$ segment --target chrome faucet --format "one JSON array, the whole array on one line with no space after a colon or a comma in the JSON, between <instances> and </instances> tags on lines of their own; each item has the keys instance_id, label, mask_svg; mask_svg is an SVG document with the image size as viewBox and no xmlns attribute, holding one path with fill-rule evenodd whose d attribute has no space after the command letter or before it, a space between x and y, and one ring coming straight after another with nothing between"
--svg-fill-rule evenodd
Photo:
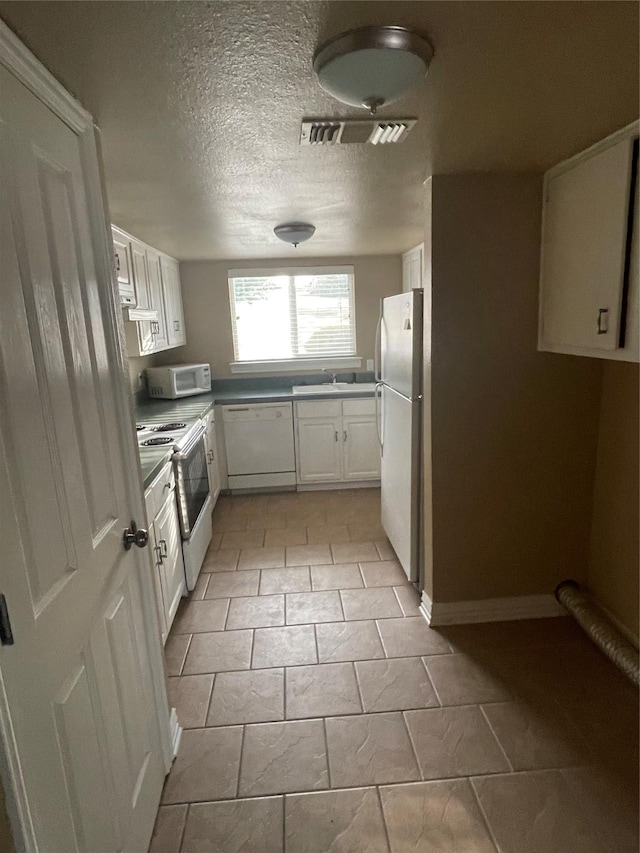
<instances>
[{"instance_id":1,"label":"chrome faucet","mask_svg":"<svg viewBox=\"0 0 640 853\"><path fill-rule=\"evenodd\" d=\"M337 383L337 374L332 372L328 369L322 368L322 372L332 377L332 383L335 384Z\"/></svg>"}]
</instances>

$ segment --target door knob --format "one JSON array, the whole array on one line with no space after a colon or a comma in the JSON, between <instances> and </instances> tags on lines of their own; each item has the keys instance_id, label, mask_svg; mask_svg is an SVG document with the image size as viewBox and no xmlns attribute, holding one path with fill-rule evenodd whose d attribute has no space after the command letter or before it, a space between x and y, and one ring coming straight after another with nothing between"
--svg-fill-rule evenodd
<instances>
[{"instance_id":1,"label":"door knob","mask_svg":"<svg viewBox=\"0 0 640 853\"><path fill-rule=\"evenodd\" d=\"M129 528L125 529L123 536L123 543L125 550L129 551L134 544L141 549L147 546L149 539L148 531L142 528L138 529L136 523L132 520Z\"/></svg>"}]
</instances>

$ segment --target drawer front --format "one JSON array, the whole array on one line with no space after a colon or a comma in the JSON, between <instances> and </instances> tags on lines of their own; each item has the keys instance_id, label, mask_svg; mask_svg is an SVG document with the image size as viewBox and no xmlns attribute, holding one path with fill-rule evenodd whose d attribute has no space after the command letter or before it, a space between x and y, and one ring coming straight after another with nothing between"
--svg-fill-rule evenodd
<instances>
[{"instance_id":1,"label":"drawer front","mask_svg":"<svg viewBox=\"0 0 640 853\"><path fill-rule=\"evenodd\" d=\"M161 471L145 492L145 501L147 512L147 517L150 524L153 521L162 507L168 496L175 488L175 477L173 465L170 461Z\"/></svg>"},{"instance_id":2,"label":"drawer front","mask_svg":"<svg viewBox=\"0 0 640 853\"><path fill-rule=\"evenodd\" d=\"M339 417L341 414L341 404L340 400L330 400L326 401L300 401L295 403L295 413L297 418L332 417Z\"/></svg>"},{"instance_id":3,"label":"drawer front","mask_svg":"<svg viewBox=\"0 0 640 853\"><path fill-rule=\"evenodd\" d=\"M355 415L376 415L376 404L374 398L368 398L366 399L348 399L342 401L342 412L344 416Z\"/></svg>"}]
</instances>

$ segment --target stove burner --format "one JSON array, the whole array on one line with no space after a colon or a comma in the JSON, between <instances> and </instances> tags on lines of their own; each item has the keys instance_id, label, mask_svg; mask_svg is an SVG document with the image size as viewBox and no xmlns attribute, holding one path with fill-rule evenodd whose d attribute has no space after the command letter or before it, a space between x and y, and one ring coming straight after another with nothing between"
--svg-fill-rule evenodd
<instances>
[{"instance_id":1,"label":"stove burner","mask_svg":"<svg viewBox=\"0 0 640 853\"><path fill-rule=\"evenodd\" d=\"M145 430L145 426L144 425L136 424L136 431L141 431Z\"/></svg>"},{"instance_id":2,"label":"stove burner","mask_svg":"<svg viewBox=\"0 0 640 853\"><path fill-rule=\"evenodd\" d=\"M148 439L142 442L142 446L153 446L164 445L169 444L174 442L174 438L166 436L157 437Z\"/></svg>"},{"instance_id":3,"label":"stove burner","mask_svg":"<svg viewBox=\"0 0 640 853\"><path fill-rule=\"evenodd\" d=\"M151 428L156 432L172 431L180 429L186 428L187 424L183 422L172 422L165 424L161 425Z\"/></svg>"}]
</instances>

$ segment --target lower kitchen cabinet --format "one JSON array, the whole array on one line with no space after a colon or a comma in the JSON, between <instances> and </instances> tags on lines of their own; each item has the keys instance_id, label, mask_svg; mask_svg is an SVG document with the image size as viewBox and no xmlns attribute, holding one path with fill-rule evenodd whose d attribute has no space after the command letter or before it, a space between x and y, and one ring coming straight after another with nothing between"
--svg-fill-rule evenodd
<instances>
[{"instance_id":1,"label":"lower kitchen cabinet","mask_svg":"<svg viewBox=\"0 0 640 853\"><path fill-rule=\"evenodd\" d=\"M168 463L145 491L145 501L149 526L149 548L153 569L153 579L159 613L162 641L165 642L177 610L181 598L185 593L186 589L180 530L175 493L175 477L172 464Z\"/></svg>"},{"instance_id":2,"label":"lower kitchen cabinet","mask_svg":"<svg viewBox=\"0 0 640 853\"><path fill-rule=\"evenodd\" d=\"M380 448L377 427L375 417L363 416L349 416L343 417L343 479L348 480L356 480L379 479L381 474Z\"/></svg>"},{"instance_id":3,"label":"lower kitchen cabinet","mask_svg":"<svg viewBox=\"0 0 640 853\"><path fill-rule=\"evenodd\" d=\"M208 476L212 501L214 507L220 492L221 486L221 482L216 435L215 411L212 409L208 414L206 418L205 449L207 464Z\"/></svg>"},{"instance_id":4,"label":"lower kitchen cabinet","mask_svg":"<svg viewBox=\"0 0 640 853\"><path fill-rule=\"evenodd\" d=\"M318 418L302 419L297 422L297 479L299 483L324 482L333 482L342 479L342 450L341 417L328 419Z\"/></svg>"},{"instance_id":5,"label":"lower kitchen cabinet","mask_svg":"<svg viewBox=\"0 0 640 853\"><path fill-rule=\"evenodd\" d=\"M170 629L180 601L185 589L185 577L180 535L180 531L174 492L171 492L153 523L154 555L157 568L159 574L167 631Z\"/></svg>"},{"instance_id":6,"label":"lower kitchen cabinet","mask_svg":"<svg viewBox=\"0 0 640 853\"><path fill-rule=\"evenodd\" d=\"M351 400L306 401L295 404L296 424L296 458L297 480L298 484L354 482L380 480L380 449L378 438L374 400L360 398Z\"/></svg>"}]
</instances>

